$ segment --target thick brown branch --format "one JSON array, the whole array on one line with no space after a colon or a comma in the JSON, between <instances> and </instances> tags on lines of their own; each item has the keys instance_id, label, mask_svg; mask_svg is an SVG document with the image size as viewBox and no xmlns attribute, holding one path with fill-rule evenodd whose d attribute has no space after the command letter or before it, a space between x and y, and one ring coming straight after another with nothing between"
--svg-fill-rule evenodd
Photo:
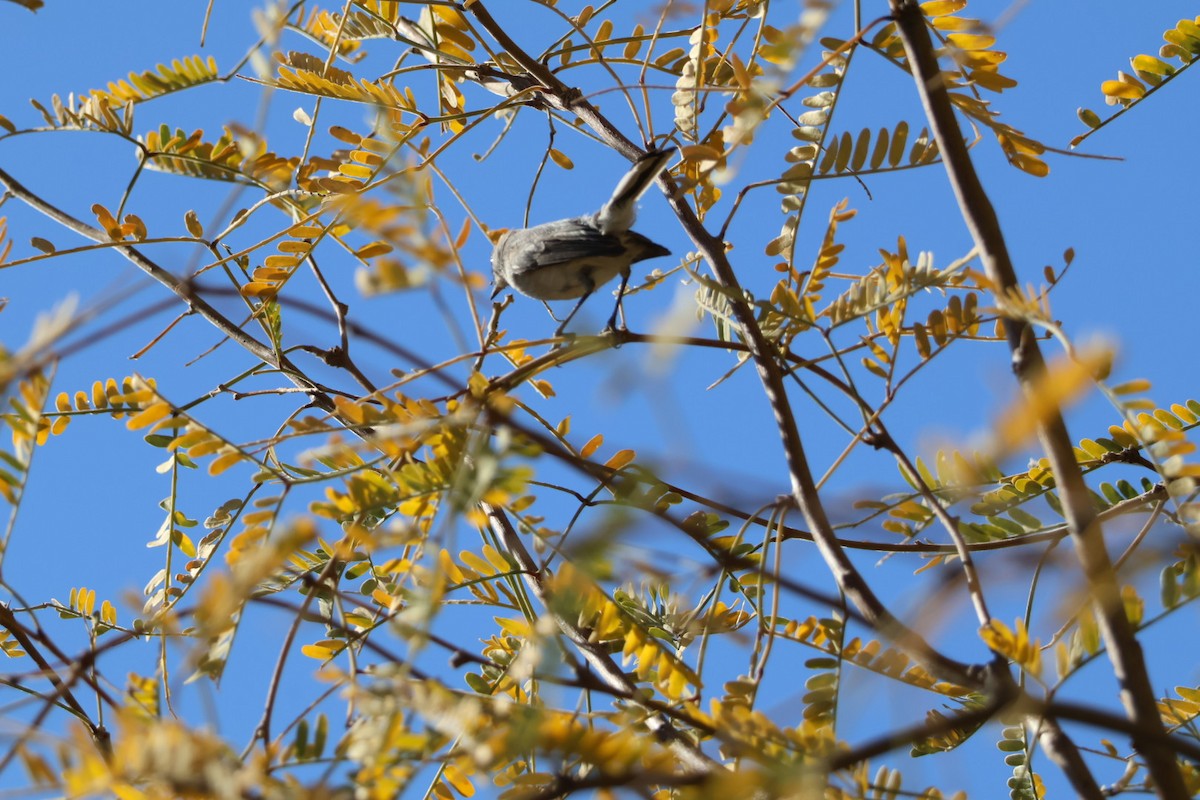
<instances>
[{"instance_id":1,"label":"thick brown branch","mask_svg":"<svg viewBox=\"0 0 1200 800\"><path fill-rule=\"evenodd\" d=\"M492 530L504 548L517 562L529 591L542 607L550 613L558 626L595 671L602 682L622 695L635 697L639 688L618 665L603 645L593 641L572 621L555 612L550 598L546 594L542 567L524 545L504 510L483 502L480 507L488 517ZM721 769L721 765L706 755L685 736L677 731L665 716L650 714L646 720L646 726L657 736L668 744L687 774L707 774L716 769Z\"/></svg>"},{"instance_id":2,"label":"thick brown branch","mask_svg":"<svg viewBox=\"0 0 1200 800\"><path fill-rule=\"evenodd\" d=\"M1188 796L1173 753L1160 742L1163 732L1141 647L1125 614L1116 577L1102 534L1102 529L1074 453L1073 446L1061 414L1056 410L1044 415L1039 427L1039 438L1049 460L1061 498L1070 535L1087 580L1100 627L1115 674L1121 686L1121 700L1133 724L1130 733L1136 747L1143 754L1160 798L1175 798ZM908 62L962 214L971 233L985 271L1000 293L1019 285L995 211L970 160L920 7L911 0L891 0ZM1005 326L1012 354L1013 369L1024 392L1032 398L1046 365L1031 327L1020 319L1008 319Z\"/></svg>"}]
</instances>

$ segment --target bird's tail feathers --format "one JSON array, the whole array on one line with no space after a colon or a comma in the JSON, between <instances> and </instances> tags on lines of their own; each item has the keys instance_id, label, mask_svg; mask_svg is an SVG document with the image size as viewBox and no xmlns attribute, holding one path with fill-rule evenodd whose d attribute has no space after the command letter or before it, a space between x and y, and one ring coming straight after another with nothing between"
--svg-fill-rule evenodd
<instances>
[{"instance_id":1,"label":"bird's tail feathers","mask_svg":"<svg viewBox=\"0 0 1200 800\"><path fill-rule=\"evenodd\" d=\"M608 234L624 232L631 228L635 218L637 201L655 180L677 148L670 147L662 150L651 150L641 157L621 179L608 202L603 206L597 216L597 221L602 232Z\"/></svg>"}]
</instances>

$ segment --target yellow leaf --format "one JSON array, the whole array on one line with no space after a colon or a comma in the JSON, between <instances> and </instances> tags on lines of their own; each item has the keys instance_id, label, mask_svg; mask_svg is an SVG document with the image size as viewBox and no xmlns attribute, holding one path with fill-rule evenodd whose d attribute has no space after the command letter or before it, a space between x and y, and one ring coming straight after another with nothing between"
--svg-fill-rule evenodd
<instances>
[{"instance_id":1,"label":"yellow leaf","mask_svg":"<svg viewBox=\"0 0 1200 800\"><path fill-rule=\"evenodd\" d=\"M933 0L919 4L921 9L926 16L933 17L941 16L958 12L966 6L966 0Z\"/></svg>"},{"instance_id":2,"label":"yellow leaf","mask_svg":"<svg viewBox=\"0 0 1200 800\"><path fill-rule=\"evenodd\" d=\"M631 449L625 449L619 451L615 454L606 462L605 466L614 470L618 470L633 462L636 457L636 452Z\"/></svg>"},{"instance_id":3,"label":"yellow leaf","mask_svg":"<svg viewBox=\"0 0 1200 800\"><path fill-rule=\"evenodd\" d=\"M351 177L365 179L370 179L374 173L374 169L358 164L344 164L339 165L338 170L340 173Z\"/></svg>"},{"instance_id":4,"label":"yellow leaf","mask_svg":"<svg viewBox=\"0 0 1200 800\"><path fill-rule=\"evenodd\" d=\"M123 781L118 781L109 784L105 787L109 790L120 800L144 800L148 797L143 791Z\"/></svg>"},{"instance_id":5,"label":"yellow leaf","mask_svg":"<svg viewBox=\"0 0 1200 800\"><path fill-rule=\"evenodd\" d=\"M208 473L212 476L219 475L235 464L242 460L243 456L240 452L235 451L224 454L215 459L209 466Z\"/></svg>"},{"instance_id":6,"label":"yellow leaf","mask_svg":"<svg viewBox=\"0 0 1200 800\"><path fill-rule=\"evenodd\" d=\"M693 144L681 148L680 153L682 159L686 162L696 162L702 167L712 166L719 162L723 155L721 151L717 148L702 144Z\"/></svg>"},{"instance_id":7,"label":"yellow leaf","mask_svg":"<svg viewBox=\"0 0 1200 800\"><path fill-rule=\"evenodd\" d=\"M966 34L954 33L948 35L947 38L953 45L963 50L984 50L995 44L995 37L982 34Z\"/></svg>"},{"instance_id":8,"label":"yellow leaf","mask_svg":"<svg viewBox=\"0 0 1200 800\"><path fill-rule=\"evenodd\" d=\"M1135 379L1124 383L1120 384L1112 388L1113 393L1119 395L1144 393L1151 389L1151 383L1145 379Z\"/></svg>"},{"instance_id":9,"label":"yellow leaf","mask_svg":"<svg viewBox=\"0 0 1200 800\"><path fill-rule=\"evenodd\" d=\"M623 52L624 58L631 60L635 57L641 48L642 42L640 39L644 32L644 28L641 24L637 24L630 35L631 40L626 45Z\"/></svg>"},{"instance_id":10,"label":"yellow leaf","mask_svg":"<svg viewBox=\"0 0 1200 800\"><path fill-rule=\"evenodd\" d=\"M464 565L473 570L480 575L487 576L491 576L495 574L491 565L477 554L468 550L464 550L459 553L459 561Z\"/></svg>"},{"instance_id":11,"label":"yellow leaf","mask_svg":"<svg viewBox=\"0 0 1200 800\"><path fill-rule=\"evenodd\" d=\"M92 386L91 399L92 407L99 409L103 409L108 407L108 397L105 393L103 384L99 381L95 381Z\"/></svg>"},{"instance_id":12,"label":"yellow leaf","mask_svg":"<svg viewBox=\"0 0 1200 800\"><path fill-rule=\"evenodd\" d=\"M438 555L438 564L444 575L453 583L463 583L466 579L464 574L454 562L452 557L448 551L442 549Z\"/></svg>"},{"instance_id":13,"label":"yellow leaf","mask_svg":"<svg viewBox=\"0 0 1200 800\"><path fill-rule=\"evenodd\" d=\"M197 444L208 440L212 437L208 431L201 429L191 429L178 436L169 443L166 448L169 452L178 449L187 450Z\"/></svg>"},{"instance_id":14,"label":"yellow leaf","mask_svg":"<svg viewBox=\"0 0 1200 800\"><path fill-rule=\"evenodd\" d=\"M347 129L341 126L335 125L330 127L329 133L335 138L354 147L358 147L362 140L362 136Z\"/></svg>"},{"instance_id":15,"label":"yellow leaf","mask_svg":"<svg viewBox=\"0 0 1200 800\"><path fill-rule=\"evenodd\" d=\"M1077 111L1077 115L1081 121L1088 127L1094 129L1101 125L1101 121L1098 115L1092 110L1080 107Z\"/></svg>"},{"instance_id":16,"label":"yellow leaf","mask_svg":"<svg viewBox=\"0 0 1200 800\"><path fill-rule=\"evenodd\" d=\"M1050 171L1048 165L1043 161L1034 156L1022 153L1013 153L1010 157L1010 162L1019 169L1036 177L1045 177Z\"/></svg>"},{"instance_id":17,"label":"yellow leaf","mask_svg":"<svg viewBox=\"0 0 1200 800\"><path fill-rule=\"evenodd\" d=\"M376 588L371 596L373 600L381 606L390 610L392 609L394 604L398 607L398 600L381 588Z\"/></svg>"},{"instance_id":18,"label":"yellow leaf","mask_svg":"<svg viewBox=\"0 0 1200 800\"><path fill-rule=\"evenodd\" d=\"M1130 82L1122 80L1108 80L1101 83L1101 91L1107 96L1119 99L1133 101L1138 100L1146 93L1146 88L1139 82Z\"/></svg>"},{"instance_id":19,"label":"yellow leaf","mask_svg":"<svg viewBox=\"0 0 1200 800\"><path fill-rule=\"evenodd\" d=\"M96 203L91 208L102 228L109 232L119 228L117 221L109 211L103 205Z\"/></svg>"},{"instance_id":20,"label":"yellow leaf","mask_svg":"<svg viewBox=\"0 0 1200 800\"><path fill-rule=\"evenodd\" d=\"M1127 617L1132 625L1136 627L1140 624L1144 616L1144 602L1133 586L1126 585L1121 588L1121 595Z\"/></svg>"},{"instance_id":21,"label":"yellow leaf","mask_svg":"<svg viewBox=\"0 0 1200 800\"><path fill-rule=\"evenodd\" d=\"M199 220L195 210L189 210L185 215L185 225L189 233L196 238L202 238L204 231L203 227Z\"/></svg>"},{"instance_id":22,"label":"yellow leaf","mask_svg":"<svg viewBox=\"0 0 1200 800\"><path fill-rule=\"evenodd\" d=\"M864 358L860 361L866 369L881 378L886 379L888 378L888 371L872 359Z\"/></svg>"},{"instance_id":23,"label":"yellow leaf","mask_svg":"<svg viewBox=\"0 0 1200 800\"><path fill-rule=\"evenodd\" d=\"M574 165L570 158L556 149L550 148L549 155L552 161L560 167L567 170L573 169Z\"/></svg>"},{"instance_id":24,"label":"yellow leaf","mask_svg":"<svg viewBox=\"0 0 1200 800\"><path fill-rule=\"evenodd\" d=\"M325 640L314 644L304 645L301 649L302 654L311 658L322 661L327 661L333 658L342 648L342 643L328 640Z\"/></svg>"},{"instance_id":25,"label":"yellow leaf","mask_svg":"<svg viewBox=\"0 0 1200 800\"><path fill-rule=\"evenodd\" d=\"M655 58L654 64L658 67L665 68L673 62L684 57L687 52L682 48L674 48Z\"/></svg>"},{"instance_id":26,"label":"yellow leaf","mask_svg":"<svg viewBox=\"0 0 1200 800\"><path fill-rule=\"evenodd\" d=\"M458 237L456 237L454 245L456 249L460 249L465 246L472 228L470 219L464 218Z\"/></svg>"},{"instance_id":27,"label":"yellow leaf","mask_svg":"<svg viewBox=\"0 0 1200 800\"><path fill-rule=\"evenodd\" d=\"M123 231L137 239L145 239L147 235L147 230L145 224L137 215L131 214L127 214L125 218L125 224L121 226Z\"/></svg>"},{"instance_id":28,"label":"yellow leaf","mask_svg":"<svg viewBox=\"0 0 1200 800\"><path fill-rule=\"evenodd\" d=\"M603 434L595 434L584 446L580 452L581 458L590 458L599 448L603 443L604 439Z\"/></svg>"},{"instance_id":29,"label":"yellow leaf","mask_svg":"<svg viewBox=\"0 0 1200 800\"><path fill-rule=\"evenodd\" d=\"M999 92L1017 86L1017 81L1008 77L992 71L979 69L971 71L970 78L973 83L992 91Z\"/></svg>"},{"instance_id":30,"label":"yellow leaf","mask_svg":"<svg viewBox=\"0 0 1200 800\"><path fill-rule=\"evenodd\" d=\"M465 797L472 797L475 792L475 788L468 778L458 769L452 765L447 765L443 772L444 779L456 790Z\"/></svg>"},{"instance_id":31,"label":"yellow leaf","mask_svg":"<svg viewBox=\"0 0 1200 800\"><path fill-rule=\"evenodd\" d=\"M1176 71L1173 66L1155 57L1149 55L1141 54L1131 59L1131 64L1134 70L1140 73L1147 73L1151 75L1162 76L1168 76L1172 74Z\"/></svg>"},{"instance_id":32,"label":"yellow leaf","mask_svg":"<svg viewBox=\"0 0 1200 800\"><path fill-rule=\"evenodd\" d=\"M158 401L131 417L127 423L127 427L131 430L136 430L150 425L157 421L166 417L172 412L169 404L162 401Z\"/></svg>"},{"instance_id":33,"label":"yellow leaf","mask_svg":"<svg viewBox=\"0 0 1200 800\"><path fill-rule=\"evenodd\" d=\"M517 638L528 638L532 635L532 631L528 623L524 620L496 617L495 620L499 625L503 631Z\"/></svg>"},{"instance_id":34,"label":"yellow leaf","mask_svg":"<svg viewBox=\"0 0 1200 800\"><path fill-rule=\"evenodd\" d=\"M278 292L279 286L259 281L253 281L242 286L239 290L243 296L250 297L268 298L272 297Z\"/></svg>"},{"instance_id":35,"label":"yellow leaf","mask_svg":"<svg viewBox=\"0 0 1200 800\"><path fill-rule=\"evenodd\" d=\"M381 241L377 241L368 244L356 251L355 254L359 259L366 259L387 253L392 252L394 248L391 244Z\"/></svg>"},{"instance_id":36,"label":"yellow leaf","mask_svg":"<svg viewBox=\"0 0 1200 800\"><path fill-rule=\"evenodd\" d=\"M687 676L683 671L675 669L671 671L667 680L667 684L664 688L664 693L669 699L676 700L682 697L687 687Z\"/></svg>"},{"instance_id":37,"label":"yellow leaf","mask_svg":"<svg viewBox=\"0 0 1200 800\"><path fill-rule=\"evenodd\" d=\"M484 398L487 394L490 384L487 378L479 372L472 372L468 378L467 385L471 396L478 398Z\"/></svg>"},{"instance_id":38,"label":"yellow leaf","mask_svg":"<svg viewBox=\"0 0 1200 800\"><path fill-rule=\"evenodd\" d=\"M1039 641L1029 639L1028 633L1022 620L1017 619L1013 630L998 620L993 618L980 629L980 637L991 649L1010 659L1032 674L1040 674L1041 666L1041 650Z\"/></svg>"},{"instance_id":39,"label":"yellow leaf","mask_svg":"<svg viewBox=\"0 0 1200 800\"><path fill-rule=\"evenodd\" d=\"M495 548L490 545L484 545L483 550L483 555L491 565L495 568L498 573L506 573L511 570L511 566L502 555Z\"/></svg>"}]
</instances>

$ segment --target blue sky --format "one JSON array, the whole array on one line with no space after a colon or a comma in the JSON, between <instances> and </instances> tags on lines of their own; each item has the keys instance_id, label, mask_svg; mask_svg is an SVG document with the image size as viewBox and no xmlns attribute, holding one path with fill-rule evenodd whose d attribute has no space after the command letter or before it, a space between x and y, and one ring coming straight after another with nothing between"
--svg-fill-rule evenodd
<instances>
[{"instance_id":1,"label":"blue sky","mask_svg":"<svg viewBox=\"0 0 1200 800\"><path fill-rule=\"evenodd\" d=\"M1051 176L1037 180L1008 167L987 138L974 151L1021 275L1037 284L1044 264L1060 266L1063 250L1074 247L1076 263L1052 297L1056 315L1079 342L1099 335L1119 345L1115 380L1150 378L1152 399L1164 406L1198 394L1186 344L1196 329L1191 305L1200 293L1191 188L1200 183L1193 142L1200 118L1191 74L1085 143L1084 152L1121 158L1113 161L1050 155ZM745 367L715 390L705 391L732 363L712 353L681 353L666 364L647 348L629 347L550 374L559 396L550 403L528 398L552 422L571 412L576 445L604 431L604 455L630 446L669 476L699 475L699 487L753 509L788 488L771 416L752 371ZM162 551L144 548L161 521L166 482L152 468L164 457L109 419L77 420L67 436L40 451L3 574L32 597L64 599L72 586L88 585L132 614L124 599L161 566ZM26 100L78 92L192 53L213 54L224 72L254 43L249 4L217 4L204 50L197 41L205 3L49 3L36 16L7 3L0 10L0 112L23 128L39 119ZM994 100L1007 122L1059 149L1083 129L1074 112L1081 105L1104 111L1099 86L1138 53L1157 51L1162 30L1197 12L1195 3L1050 0L996 4L975 2L974 15L1006 14L999 47L1011 54L1004 71L1021 85ZM187 322L141 359L130 361L176 313L131 320L121 330L89 341L89 331L155 303L164 293L113 254L89 254L0 272L0 295L9 299L0 319L0 341L11 350L22 343L35 315L75 293L85 308L120 293L134 292L81 336L88 346L59 366L55 386L69 392L134 372L155 376L182 402L198 396L252 362L231 352L181 368L217 341L200 323ZM844 268L868 267L903 234L911 251L930 250L945 265L971 246L940 168L868 179L865 189L849 179L815 184L801 241L809 250L819 241L828 208L846 197L859 216L843 227ZM943 360L896 402L886 420L920 454L975 441L1014 394L1005 349L967 346ZM135 164L130 147L90 134L62 133L0 139L0 166L85 221L95 201L114 208ZM499 126L486 127L438 163L492 228L519 226L528 188L547 138L544 118L527 110L493 156L477 162ZM306 130L291 118L294 108L312 109L312 98L277 94L263 107L259 87L237 80L149 103L137 110L138 132L165 123L215 133L228 122L264 119L272 148L288 154L299 150ZM358 320L433 358L457 352L445 318L422 292L363 299L355 294L352 270L328 256L328 277ZM626 165L618 156L560 126L555 143L577 166L569 173L550 166L532 206L533 222L589 211L601 204ZM919 129L920 109L904 75L879 63L853 70L835 129L856 131L905 119ZM254 620L233 677L214 706L237 742L257 716L264 662L275 659L280 620L268 613ZM205 222L228 196L229 186L151 174L140 182L129 206L156 232L179 233L185 210L197 209ZM733 258L746 287L765 294L776 277L761 245L779 230L778 196L767 188L732 230ZM830 485L837 513L864 494L903 487L893 466L873 454L858 453ZM261 437L265 420L282 419L291 400L211 403L208 413L232 439ZM626 302L633 330L646 331L694 289L672 281ZM846 444L810 404L796 400L809 455L820 474ZM645 196L637 229L682 256L691 246L654 190ZM193 477L187 486L188 513L201 518L222 501L245 492L247 475L235 471L214 482ZM918 617L926 600L905 594L915 563L893 558L867 573L899 607ZM779 174L791 139L781 127L739 166L738 183ZM1005 621L1024 610L1022 563L997 559L988 564ZM15 257L27 254L27 236L40 235L64 248L72 237L8 202L0 209L18 235ZM554 326L537 303L519 298L504 320L512 336L547 336ZM1096 395L1071 410L1073 437L1099 436L1117 417ZM1178 668L1162 673L1162 681L1196 684L1200 650L1190 636L1171 653ZM960 637L971 621L950 609L941 622L947 646L966 658L980 658L978 641ZM533 49L555 19L533 9L519 18L519 38ZM931 765L930 780L982 785L1007 771L991 750L986 774L942 775ZM630 552L674 555L675 543L638 528ZM322 322L291 318L293 337L333 344L332 329ZM364 369L380 377L399 364L388 354L364 346L358 352ZM476 230L465 253L469 269L487 274L490 248ZM164 247L153 254L179 273L197 264L198 253ZM328 106L320 120L364 130L362 110ZM606 297L593 299L579 317L579 329L600 328L609 311ZM633 130L612 94L597 98L623 129ZM792 556L815 576L825 574L814 553L798 550ZM841 8L825 33L848 35L848 10ZM795 701L797 686L772 686L781 709ZM467 322L459 294L444 290L459 324ZM899 724L911 706L879 704ZM497 0L492 10L504 25L511 7ZM462 218L444 186L435 197ZM372 66L393 57L374 44ZM199 689L180 694L200 710ZM821 353L820 343L800 344L800 353ZM315 49L294 37L284 49ZM1147 649L1172 635L1153 631ZM669 131L669 116L656 118L658 132ZM497 359L484 372L503 371Z\"/></svg>"}]
</instances>

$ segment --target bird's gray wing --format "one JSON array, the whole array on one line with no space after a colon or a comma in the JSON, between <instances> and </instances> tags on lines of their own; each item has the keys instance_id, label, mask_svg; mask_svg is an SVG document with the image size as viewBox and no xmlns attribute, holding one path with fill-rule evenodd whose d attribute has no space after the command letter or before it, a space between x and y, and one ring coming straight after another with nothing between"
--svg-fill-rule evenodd
<instances>
[{"instance_id":1,"label":"bird's gray wing","mask_svg":"<svg viewBox=\"0 0 1200 800\"><path fill-rule=\"evenodd\" d=\"M589 257L611 257L621 255L625 249L619 237L604 234L597 230L587 217L552 222L510 233L505 244L505 258L520 271L550 267Z\"/></svg>"}]
</instances>

